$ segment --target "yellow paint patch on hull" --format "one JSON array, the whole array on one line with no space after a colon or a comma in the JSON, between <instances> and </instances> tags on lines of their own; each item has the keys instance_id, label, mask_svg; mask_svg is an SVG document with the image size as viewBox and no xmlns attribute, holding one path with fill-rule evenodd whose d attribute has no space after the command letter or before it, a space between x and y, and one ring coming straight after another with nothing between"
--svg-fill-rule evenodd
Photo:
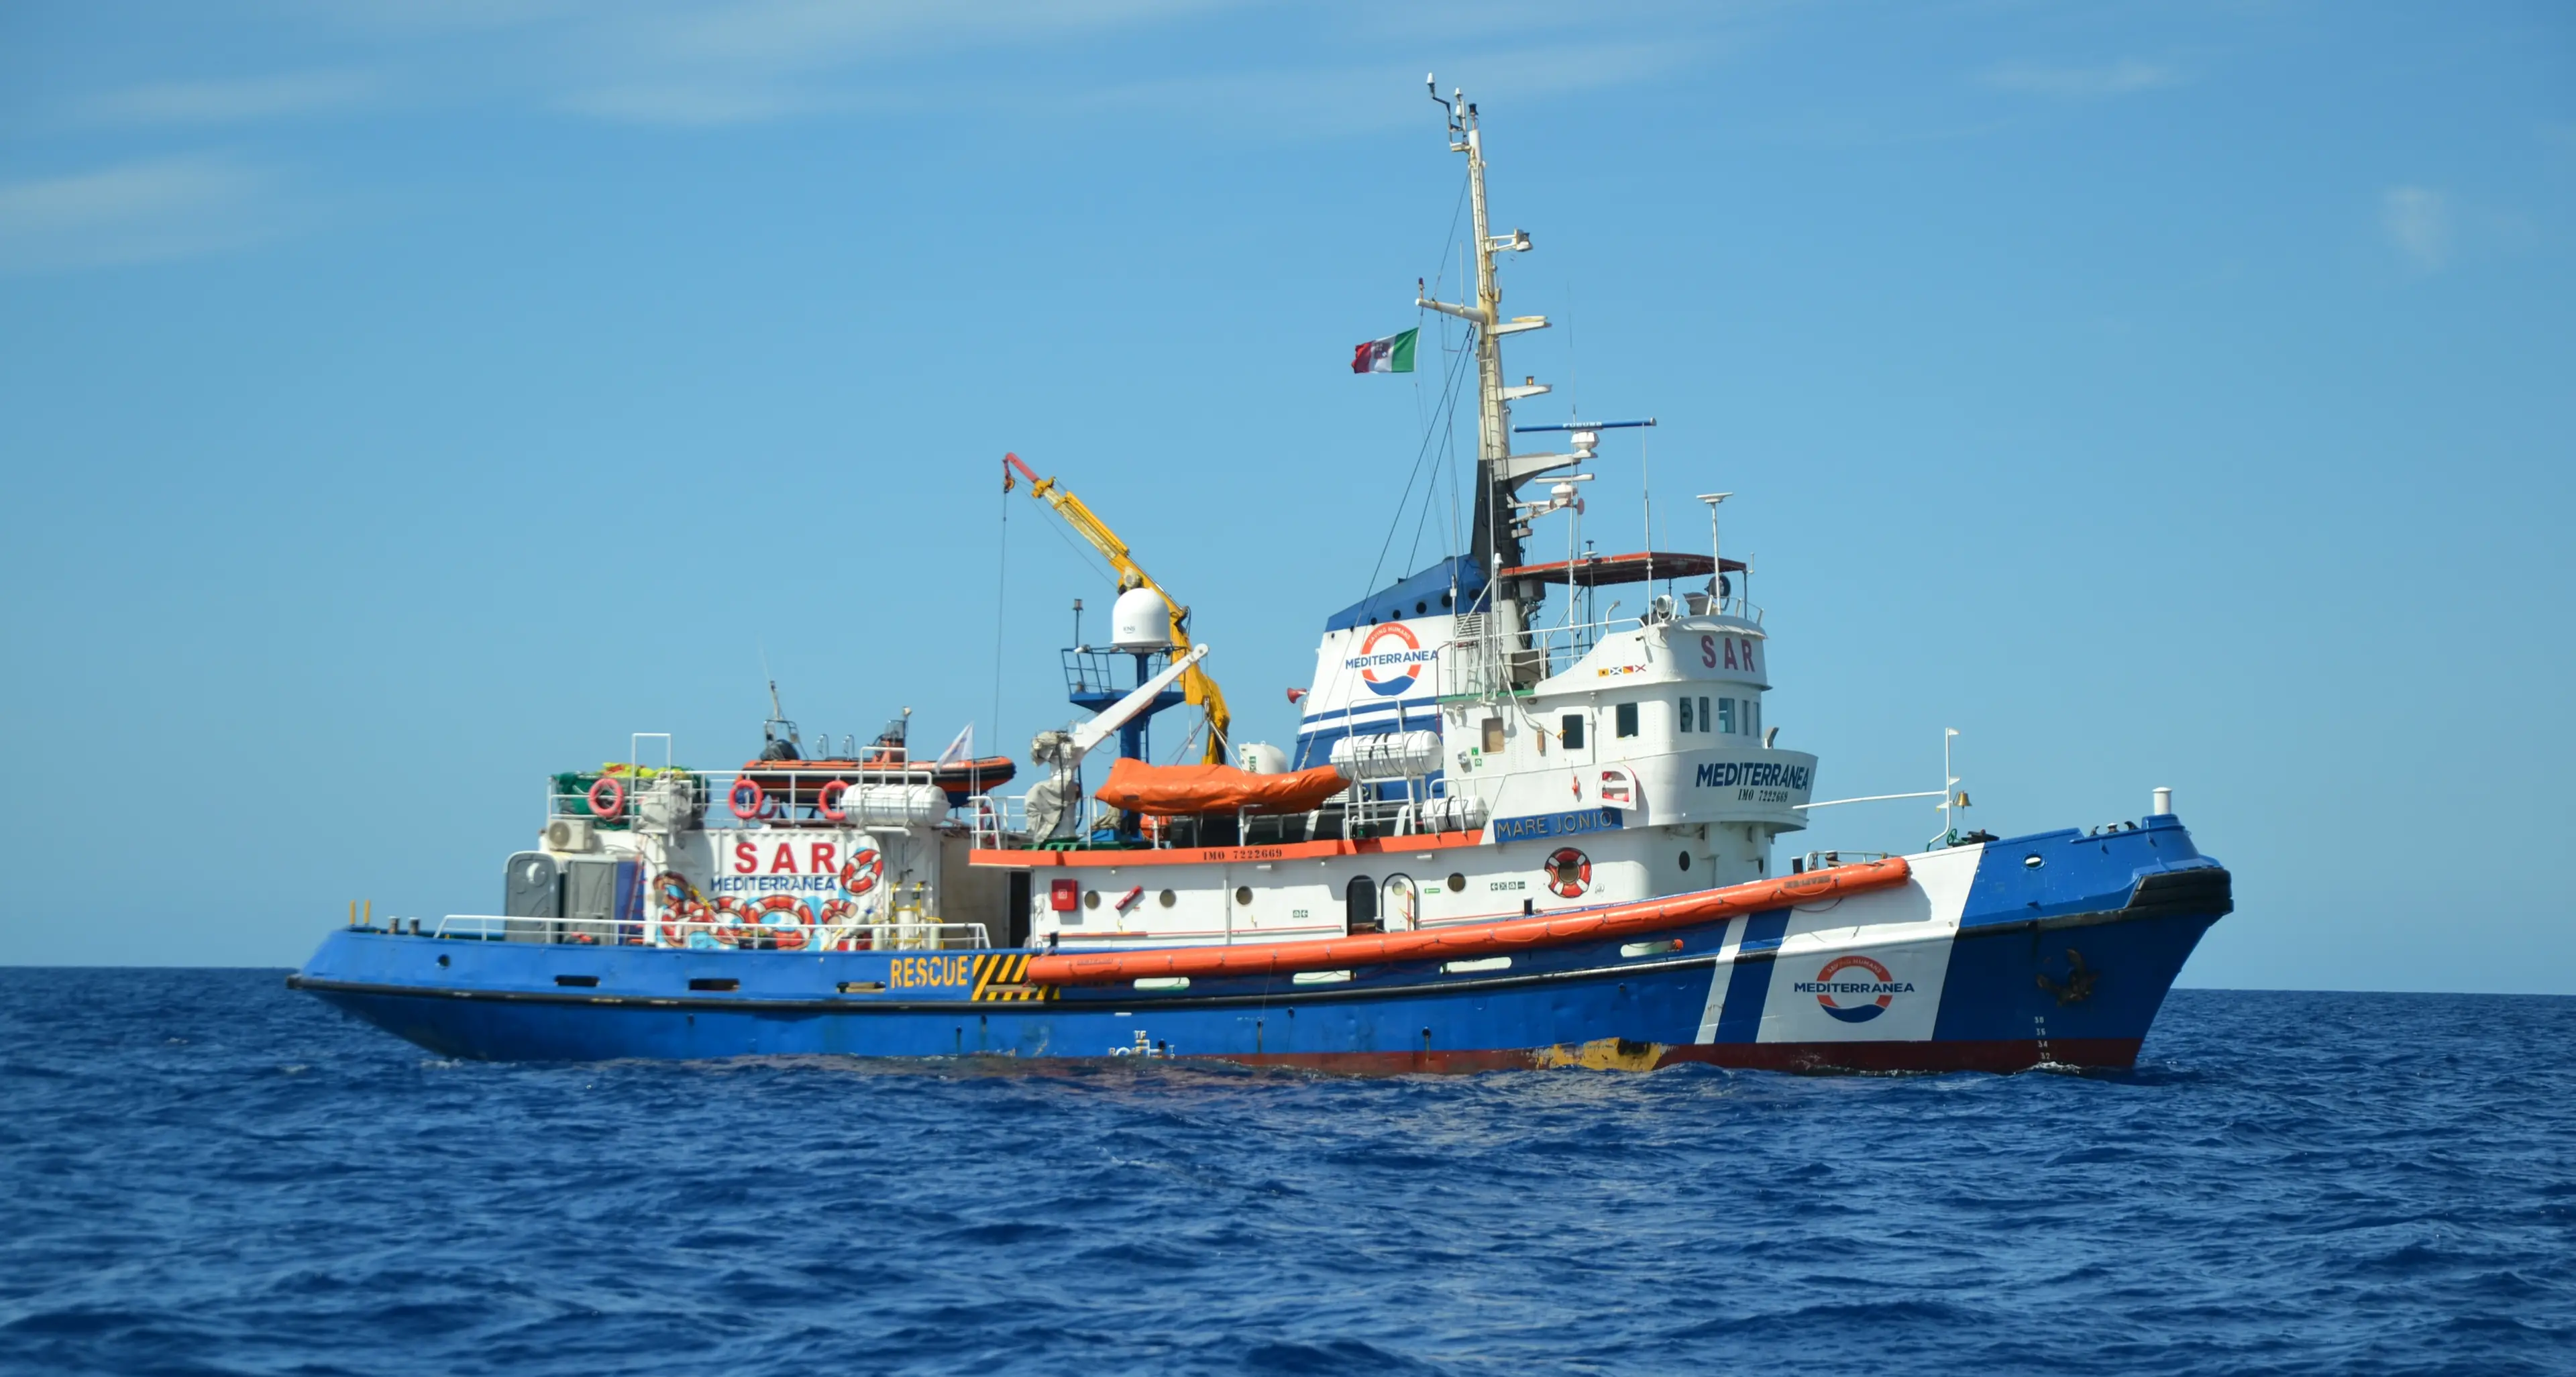
<instances>
[{"instance_id":1,"label":"yellow paint patch on hull","mask_svg":"<svg viewBox=\"0 0 2576 1377\"><path fill-rule=\"evenodd\" d=\"M1592 1040L1577 1044L1558 1044L1533 1050L1531 1054L1532 1065L1542 1069L1577 1067L1594 1070L1642 1072L1656 1069L1668 1049L1667 1045L1613 1037Z\"/></svg>"}]
</instances>

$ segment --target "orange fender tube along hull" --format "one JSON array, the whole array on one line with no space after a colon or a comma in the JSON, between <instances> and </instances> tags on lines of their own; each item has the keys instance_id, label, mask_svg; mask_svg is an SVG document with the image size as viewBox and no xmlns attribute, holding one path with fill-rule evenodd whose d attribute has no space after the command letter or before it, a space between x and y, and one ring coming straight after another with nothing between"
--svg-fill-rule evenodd
<instances>
[{"instance_id":1,"label":"orange fender tube along hull","mask_svg":"<svg viewBox=\"0 0 2576 1377\"><path fill-rule=\"evenodd\" d=\"M1460 959L1643 934L1896 886L1910 878L1906 860L1891 858L1667 898L1554 915L1400 933L1222 947L1200 947L1041 956L1030 961L1022 979L1049 985L1106 984L1139 978L1266 975L1411 961Z\"/></svg>"}]
</instances>

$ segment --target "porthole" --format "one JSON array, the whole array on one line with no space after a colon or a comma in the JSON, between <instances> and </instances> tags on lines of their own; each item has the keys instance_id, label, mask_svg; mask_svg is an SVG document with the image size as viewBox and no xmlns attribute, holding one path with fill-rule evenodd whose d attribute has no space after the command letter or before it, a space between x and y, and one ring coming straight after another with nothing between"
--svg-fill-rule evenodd
<instances>
[{"instance_id":1,"label":"porthole","mask_svg":"<svg viewBox=\"0 0 2576 1377\"><path fill-rule=\"evenodd\" d=\"M1690 868L1692 856L1686 851L1679 855L1678 861L1680 870L1687 872Z\"/></svg>"},{"instance_id":2,"label":"porthole","mask_svg":"<svg viewBox=\"0 0 2576 1377\"><path fill-rule=\"evenodd\" d=\"M2044 864L2043 858L2035 854L2025 856L2024 864L2026 868L2034 869L2041 868Z\"/></svg>"},{"instance_id":3,"label":"porthole","mask_svg":"<svg viewBox=\"0 0 2576 1377\"><path fill-rule=\"evenodd\" d=\"M1247 907L1252 903L1253 891L1248 887L1238 887L1234 895L1236 906Z\"/></svg>"},{"instance_id":4,"label":"porthole","mask_svg":"<svg viewBox=\"0 0 2576 1377\"><path fill-rule=\"evenodd\" d=\"M1159 894L1159 902L1162 907L1169 908L1175 906L1177 899L1176 892L1166 889Z\"/></svg>"},{"instance_id":5,"label":"porthole","mask_svg":"<svg viewBox=\"0 0 2576 1377\"><path fill-rule=\"evenodd\" d=\"M1453 596L1450 592L1443 592L1440 597L1440 604L1445 607L1452 606Z\"/></svg>"},{"instance_id":6,"label":"porthole","mask_svg":"<svg viewBox=\"0 0 2576 1377\"><path fill-rule=\"evenodd\" d=\"M1084 908L1095 910L1100 906L1101 896L1099 891L1086 891L1083 898Z\"/></svg>"},{"instance_id":7,"label":"porthole","mask_svg":"<svg viewBox=\"0 0 2576 1377\"><path fill-rule=\"evenodd\" d=\"M1427 612L1427 602L1418 600L1415 608L1417 616Z\"/></svg>"},{"instance_id":8,"label":"porthole","mask_svg":"<svg viewBox=\"0 0 2576 1377\"><path fill-rule=\"evenodd\" d=\"M1447 879L1446 883L1449 890L1454 893L1463 892L1467 885L1466 877L1461 873L1453 873Z\"/></svg>"}]
</instances>

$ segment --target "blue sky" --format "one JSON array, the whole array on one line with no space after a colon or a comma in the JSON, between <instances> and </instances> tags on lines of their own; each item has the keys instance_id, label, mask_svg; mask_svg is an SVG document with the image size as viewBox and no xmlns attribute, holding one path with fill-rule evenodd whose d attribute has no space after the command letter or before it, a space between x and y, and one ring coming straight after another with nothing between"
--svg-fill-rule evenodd
<instances>
[{"instance_id":1,"label":"blue sky","mask_svg":"<svg viewBox=\"0 0 2576 1377\"><path fill-rule=\"evenodd\" d=\"M1657 430L1606 447L1588 533L1633 549L1647 470L1664 547L1698 548L1697 491L1730 488L1728 548L1757 555L1782 744L1818 752L1827 796L1933 788L1948 726L1982 824L2006 833L2135 817L2162 784L2241 896L2184 977L2207 986L2576 991L2576 907L2553 865L2568 849L2571 434L2576 434L2576 19L2564 6L2152 5L1001 5L411 2L17 5L0 12L0 487L7 509L0 961L294 964L355 896L397 913L488 912L505 855L534 836L544 773L626 755L630 731L674 731L685 761L725 766L757 746L763 656L805 725L863 734L906 704L939 741L969 720L1011 749L1067 716L1055 663L1071 598L1108 591L1026 496L997 492L1005 448L1068 480L1194 608L1248 738L1288 739L1321 617L1365 593L1422 442L1436 376L1353 378L1349 346L1414 324L1413 279L1442 273L1461 176L1420 80L1465 85L1487 115L1496 217L1539 245L1505 266L1507 307L1556 319L1506 361L1559 387L1520 419L1654 414ZM1808 843L1909 848L1935 829L1919 803L1836 809Z\"/></svg>"}]
</instances>

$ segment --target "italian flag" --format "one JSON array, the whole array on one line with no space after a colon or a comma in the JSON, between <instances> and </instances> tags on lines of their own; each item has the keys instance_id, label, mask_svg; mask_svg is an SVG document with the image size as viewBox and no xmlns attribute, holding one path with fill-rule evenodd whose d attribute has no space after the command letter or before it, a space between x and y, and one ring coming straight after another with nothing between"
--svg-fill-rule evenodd
<instances>
[{"instance_id":1,"label":"italian flag","mask_svg":"<svg viewBox=\"0 0 2576 1377\"><path fill-rule=\"evenodd\" d=\"M1414 359L1417 330L1408 330L1395 335L1356 345L1351 364L1353 373L1408 373L1414 371Z\"/></svg>"}]
</instances>

